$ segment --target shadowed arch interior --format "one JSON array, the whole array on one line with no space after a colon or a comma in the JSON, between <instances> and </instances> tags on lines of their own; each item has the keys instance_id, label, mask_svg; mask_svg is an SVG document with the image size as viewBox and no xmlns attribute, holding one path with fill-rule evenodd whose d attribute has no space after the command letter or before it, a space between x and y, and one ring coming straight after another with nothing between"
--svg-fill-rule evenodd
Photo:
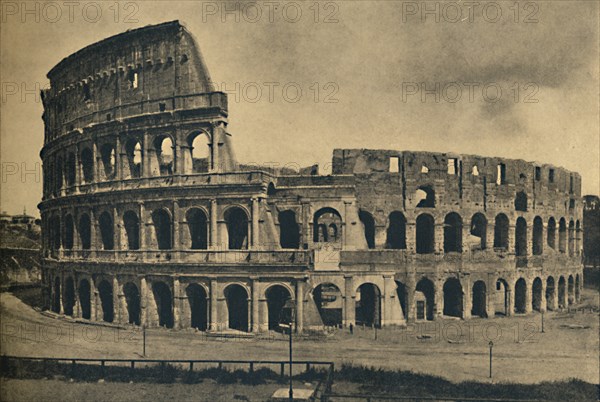
<instances>
[{"instance_id":1,"label":"shadowed arch interior","mask_svg":"<svg viewBox=\"0 0 600 402\"><path fill-rule=\"evenodd\" d=\"M296 220L296 212L289 210L279 212L278 217L280 233L280 246L283 248L298 249L300 246L300 227Z\"/></svg>"},{"instance_id":2,"label":"shadowed arch interior","mask_svg":"<svg viewBox=\"0 0 600 402\"><path fill-rule=\"evenodd\" d=\"M187 211L186 216L191 242L190 249L208 249L208 222L206 214L200 208L192 208Z\"/></svg>"},{"instance_id":3,"label":"shadowed arch interior","mask_svg":"<svg viewBox=\"0 0 600 402\"><path fill-rule=\"evenodd\" d=\"M514 309L515 313L526 313L526 299L527 287L525 279L521 278L516 281L515 288L515 298Z\"/></svg>"},{"instance_id":4,"label":"shadowed arch interior","mask_svg":"<svg viewBox=\"0 0 600 402\"><path fill-rule=\"evenodd\" d=\"M448 278L444 284L443 288L444 306L443 313L445 316L462 317L463 311L463 292L462 287L460 281L456 278Z\"/></svg>"},{"instance_id":5,"label":"shadowed arch interior","mask_svg":"<svg viewBox=\"0 0 600 402\"><path fill-rule=\"evenodd\" d=\"M359 218L363 227L363 229L365 240L369 249L375 249L375 221L372 215L368 212L363 210L359 210Z\"/></svg>"},{"instance_id":6,"label":"shadowed arch interior","mask_svg":"<svg viewBox=\"0 0 600 402\"><path fill-rule=\"evenodd\" d=\"M174 324L173 307L172 293L168 285L161 281L152 283L152 289L158 315L159 326L169 328L173 328Z\"/></svg>"},{"instance_id":7,"label":"shadowed arch interior","mask_svg":"<svg viewBox=\"0 0 600 402\"><path fill-rule=\"evenodd\" d=\"M91 248L91 221L89 215L84 213L80 216L79 223L79 233L81 244L82 249L86 250Z\"/></svg>"},{"instance_id":8,"label":"shadowed arch interior","mask_svg":"<svg viewBox=\"0 0 600 402\"><path fill-rule=\"evenodd\" d=\"M208 296L204 288L197 284L190 284L186 289L186 294L188 299L190 310L191 327L203 331L208 330Z\"/></svg>"},{"instance_id":9,"label":"shadowed arch interior","mask_svg":"<svg viewBox=\"0 0 600 402\"><path fill-rule=\"evenodd\" d=\"M103 315L103 320L106 322L113 322L114 318L114 311L113 290L112 285L108 281L104 280L99 283L98 288L101 304Z\"/></svg>"},{"instance_id":10,"label":"shadowed arch interior","mask_svg":"<svg viewBox=\"0 0 600 402\"><path fill-rule=\"evenodd\" d=\"M64 314L69 316L73 316L74 312L75 300L75 291L74 282L72 277L68 277L65 281L64 293L63 306L64 310Z\"/></svg>"},{"instance_id":11,"label":"shadowed arch interior","mask_svg":"<svg viewBox=\"0 0 600 402\"><path fill-rule=\"evenodd\" d=\"M434 316L435 290L433 282L427 278L423 278L416 284L416 291L421 292L425 298L425 302L423 307L424 317L428 320L433 320ZM417 318L419 308L418 301L417 303Z\"/></svg>"},{"instance_id":12,"label":"shadowed arch interior","mask_svg":"<svg viewBox=\"0 0 600 402\"><path fill-rule=\"evenodd\" d=\"M126 211L123 217L123 221L127 238L128 250L138 250L140 247L140 225L138 217L136 213L132 211Z\"/></svg>"},{"instance_id":13,"label":"shadowed arch interior","mask_svg":"<svg viewBox=\"0 0 600 402\"><path fill-rule=\"evenodd\" d=\"M406 249L406 218L400 211L395 211L389 214L389 225L387 229L386 244L386 249Z\"/></svg>"},{"instance_id":14,"label":"shadowed arch interior","mask_svg":"<svg viewBox=\"0 0 600 402\"><path fill-rule=\"evenodd\" d=\"M265 293L267 298L268 318L268 326L270 330L277 329L280 323L289 324L291 318L290 314L283 314L285 313L289 313L289 310L284 310L284 306L287 300L291 300L292 297L290 293L284 286L278 285L273 285L268 288Z\"/></svg>"},{"instance_id":15,"label":"shadowed arch interior","mask_svg":"<svg viewBox=\"0 0 600 402\"><path fill-rule=\"evenodd\" d=\"M363 283L358 289L356 293L356 310L355 315L357 324L363 324L367 326L374 326L379 327L381 324L381 293L378 287L371 283Z\"/></svg>"},{"instance_id":16,"label":"shadowed arch interior","mask_svg":"<svg viewBox=\"0 0 600 402\"><path fill-rule=\"evenodd\" d=\"M473 284L472 291L472 307L471 314L474 316L478 316L483 318L487 318L486 304L487 298L486 285L484 281L478 280Z\"/></svg>"},{"instance_id":17,"label":"shadowed arch interior","mask_svg":"<svg viewBox=\"0 0 600 402\"><path fill-rule=\"evenodd\" d=\"M508 250L508 242L509 220L505 214L499 214L495 217L494 236L494 249Z\"/></svg>"},{"instance_id":18,"label":"shadowed arch interior","mask_svg":"<svg viewBox=\"0 0 600 402\"><path fill-rule=\"evenodd\" d=\"M320 314L323 324L327 326L337 326L342 325L342 313L343 303L342 294L339 288L335 285L331 283L324 283L317 286L312 292L314 301Z\"/></svg>"},{"instance_id":19,"label":"shadowed arch interior","mask_svg":"<svg viewBox=\"0 0 600 402\"><path fill-rule=\"evenodd\" d=\"M454 212L453 212L446 215L444 222L444 253L453 252L462 252L462 219L460 215Z\"/></svg>"},{"instance_id":20,"label":"shadowed arch interior","mask_svg":"<svg viewBox=\"0 0 600 402\"><path fill-rule=\"evenodd\" d=\"M110 214L106 211L100 214L99 223L103 248L105 250L114 250L114 231L113 220Z\"/></svg>"},{"instance_id":21,"label":"shadowed arch interior","mask_svg":"<svg viewBox=\"0 0 600 402\"><path fill-rule=\"evenodd\" d=\"M152 219L155 231L158 249L163 250L168 250L172 248L172 232L171 215L163 208L152 211Z\"/></svg>"},{"instance_id":22,"label":"shadowed arch interior","mask_svg":"<svg viewBox=\"0 0 600 402\"><path fill-rule=\"evenodd\" d=\"M416 224L416 252L419 254L429 254L434 252L434 246L435 242L434 233L434 219L431 215L427 214L422 214L417 217Z\"/></svg>"},{"instance_id":23,"label":"shadowed arch interior","mask_svg":"<svg viewBox=\"0 0 600 402\"><path fill-rule=\"evenodd\" d=\"M138 288L133 282L127 282L123 287L128 316L128 322L131 324L140 325L141 312L140 293Z\"/></svg>"},{"instance_id":24,"label":"shadowed arch interior","mask_svg":"<svg viewBox=\"0 0 600 402\"><path fill-rule=\"evenodd\" d=\"M224 291L228 313L229 328L241 331L249 332L248 303L248 294L245 288L237 284L233 284L226 287Z\"/></svg>"},{"instance_id":25,"label":"shadowed arch interior","mask_svg":"<svg viewBox=\"0 0 600 402\"><path fill-rule=\"evenodd\" d=\"M82 279L79 283L78 291L79 301L81 309L81 314L82 318L87 319L91 319L91 295L90 284L87 279Z\"/></svg>"},{"instance_id":26,"label":"shadowed arch interior","mask_svg":"<svg viewBox=\"0 0 600 402\"><path fill-rule=\"evenodd\" d=\"M245 211L237 206L227 209L224 215L227 230L228 240L228 249L247 249L249 241L248 238L248 217Z\"/></svg>"}]
</instances>

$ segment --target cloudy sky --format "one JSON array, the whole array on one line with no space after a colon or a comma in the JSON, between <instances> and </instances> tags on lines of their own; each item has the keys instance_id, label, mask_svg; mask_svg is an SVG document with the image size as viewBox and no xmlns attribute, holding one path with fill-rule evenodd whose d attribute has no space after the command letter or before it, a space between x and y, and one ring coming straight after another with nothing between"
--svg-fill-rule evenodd
<instances>
[{"instance_id":1,"label":"cloudy sky","mask_svg":"<svg viewBox=\"0 0 600 402\"><path fill-rule=\"evenodd\" d=\"M132 28L179 19L197 39L217 88L229 92L230 130L240 163L329 164L333 148L372 148L470 153L552 163L582 173L584 194L598 194L600 177L598 1L481 2L474 6L462 2L341 1L333 2L258 2L246 7L237 2L122 2L79 2L71 9L63 2L28 2L28 13L20 2L3 2L2 6L1 39L2 106L1 111L2 209L14 214L26 206L33 213L41 197L41 175L34 173L43 141L42 107L40 99L26 91L47 86L46 73L61 59L91 43Z\"/></svg>"}]
</instances>

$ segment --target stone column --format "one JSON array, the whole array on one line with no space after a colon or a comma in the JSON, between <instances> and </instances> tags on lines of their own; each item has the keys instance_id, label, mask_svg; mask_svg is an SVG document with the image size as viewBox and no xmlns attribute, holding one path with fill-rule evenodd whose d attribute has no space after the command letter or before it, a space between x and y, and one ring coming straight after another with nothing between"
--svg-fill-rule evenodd
<instances>
[{"instance_id":1,"label":"stone column","mask_svg":"<svg viewBox=\"0 0 600 402\"><path fill-rule=\"evenodd\" d=\"M88 279L90 286L90 321L97 321L98 309L98 304L97 306L98 298L98 294L93 277L90 277L86 279Z\"/></svg>"},{"instance_id":2,"label":"stone column","mask_svg":"<svg viewBox=\"0 0 600 402\"><path fill-rule=\"evenodd\" d=\"M221 172L220 159L220 149L219 145L220 139L220 130L219 123L212 125L211 134L211 141L212 139L211 147L211 151L212 157L210 162L212 162L212 169L208 169L213 172Z\"/></svg>"},{"instance_id":3,"label":"stone column","mask_svg":"<svg viewBox=\"0 0 600 402\"><path fill-rule=\"evenodd\" d=\"M433 312L434 318L443 316L444 309L443 280L440 280L436 277L434 280L434 305Z\"/></svg>"},{"instance_id":4,"label":"stone column","mask_svg":"<svg viewBox=\"0 0 600 402\"><path fill-rule=\"evenodd\" d=\"M302 214L301 219L302 231L301 236L301 240L302 244L310 245L312 242L311 224L312 220L310 214L310 203L305 201L301 201L301 212Z\"/></svg>"},{"instance_id":5,"label":"stone column","mask_svg":"<svg viewBox=\"0 0 600 402\"><path fill-rule=\"evenodd\" d=\"M349 223L348 225L349 220L350 210L352 206L352 202L348 201L344 201L344 214L342 224L342 240L343 248L347 248L348 246L348 239L349 239L347 231L349 230Z\"/></svg>"},{"instance_id":6,"label":"stone column","mask_svg":"<svg viewBox=\"0 0 600 402\"><path fill-rule=\"evenodd\" d=\"M218 228L218 218L217 203L216 199L210 199L210 236L209 240L210 240L209 248L214 250L219 248L218 233L217 226Z\"/></svg>"},{"instance_id":7,"label":"stone column","mask_svg":"<svg viewBox=\"0 0 600 402\"><path fill-rule=\"evenodd\" d=\"M79 187L81 184L81 168L79 158L79 146L78 144L75 148L74 155L75 175L75 179L74 184L73 182L75 192L79 192Z\"/></svg>"},{"instance_id":8,"label":"stone column","mask_svg":"<svg viewBox=\"0 0 600 402\"><path fill-rule=\"evenodd\" d=\"M414 274L409 274L407 281L405 285L406 289L406 306L407 311L406 315L407 317L407 321L412 321L413 323L416 319L416 310L414 298L416 289L416 279Z\"/></svg>"},{"instance_id":9,"label":"stone column","mask_svg":"<svg viewBox=\"0 0 600 402\"><path fill-rule=\"evenodd\" d=\"M434 227L434 244L433 246L434 252L441 253L445 252L444 251L444 225L443 221L441 222L437 222L436 220Z\"/></svg>"},{"instance_id":10,"label":"stone column","mask_svg":"<svg viewBox=\"0 0 600 402\"><path fill-rule=\"evenodd\" d=\"M211 279L210 284L210 318L209 329L212 331L218 331L218 318L217 314L218 308L218 294L217 283L216 279Z\"/></svg>"},{"instance_id":11,"label":"stone column","mask_svg":"<svg viewBox=\"0 0 600 402\"><path fill-rule=\"evenodd\" d=\"M140 280L140 324L144 327L148 327L147 300L147 285L145 277L141 277Z\"/></svg>"},{"instance_id":12,"label":"stone column","mask_svg":"<svg viewBox=\"0 0 600 402\"><path fill-rule=\"evenodd\" d=\"M150 136L148 132L145 132L143 136L142 152L141 173L141 177L151 177L150 150L149 152L150 145Z\"/></svg>"},{"instance_id":13,"label":"stone column","mask_svg":"<svg viewBox=\"0 0 600 402\"><path fill-rule=\"evenodd\" d=\"M257 249L260 247L259 234L260 230L259 225L259 200L256 198L252 198L252 212L251 210L252 216L252 243L251 249Z\"/></svg>"},{"instance_id":14,"label":"stone column","mask_svg":"<svg viewBox=\"0 0 600 402\"><path fill-rule=\"evenodd\" d=\"M97 250L99 249L97 232L98 228L96 216L95 212L93 208L89 208L90 226L90 250Z\"/></svg>"},{"instance_id":15,"label":"stone column","mask_svg":"<svg viewBox=\"0 0 600 402\"><path fill-rule=\"evenodd\" d=\"M533 254L533 225L528 222L526 228L526 237L527 251L526 255L528 256L532 256Z\"/></svg>"},{"instance_id":16,"label":"stone column","mask_svg":"<svg viewBox=\"0 0 600 402\"><path fill-rule=\"evenodd\" d=\"M461 282L462 289L463 293L462 298L463 310L462 319L471 319L472 301L471 297L472 293L471 281L469 276L464 276Z\"/></svg>"},{"instance_id":17,"label":"stone column","mask_svg":"<svg viewBox=\"0 0 600 402\"><path fill-rule=\"evenodd\" d=\"M488 222L486 229L486 249L488 249L492 250L494 245L494 240L495 226L493 220L492 222Z\"/></svg>"},{"instance_id":18,"label":"stone column","mask_svg":"<svg viewBox=\"0 0 600 402\"><path fill-rule=\"evenodd\" d=\"M146 248L146 227L145 206L143 202L138 203L139 211L139 220L140 224L139 231L139 242L140 250L145 250Z\"/></svg>"},{"instance_id":19,"label":"stone column","mask_svg":"<svg viewBox=\"0 0 600 402\"><path fill-rule=\"evenodd\" d=\"M513 224L509 224L508 233L508 253L511 254L515 254L515 236L516 226Z\"/></svg>"},{"instance_id":20,"label":"stone column","mask_svg":"<svg viewBox=\"0 0 600 402\"><path fill-rule=\"evenodd\" d=\"M541 302L540 307L540 311L543 312L547 311L547 304L546 293L547 283L546 281L542 279Z\"/></svg>"},{"instance_id":21,"label":"stone column","mask_svg":"<svg viewBox=\"0 0 600 402\"><path fill-rule=\"evenodd\" d=\"M251 331L255 333L260 332L259 301L259 282L257 278L251 278L252 286L251 293L252 291L251 300L251 306L252 310L251 315Z\"/></svg>"},{"instance_id":22,"label":"stone column","mask_svg":"<svg viewBox=\"0 0 600 402\"><path fill-rule=\"evenodd\" d=\"M296 281L296 332L299 334L303 332L303 326L304 294L304 281L300 279Z\"/></svg>"},{"instance_id":23,"label":"stone column","mask_svg":"<svg viewBox=\"0 0 600 402\"><path fill-rule=\"evenodd\" d=\"M268 303L266 298L259 298L259 332L266 332L270 329L269 328Z\"/></svg>"},{"instance_id":24,"label":"stone column","mask_svg":"<svg viewBox=\"0 0 600 402\"><path fill-rule=\"evenodd\" d=\"M112 282L113 298L113 315L114 313L113 322L123 323L122 318L122 306L123 308L122 302L124 298L124 295L119 284L117 276L113 276Z\"/></svg>"},{"instance_id":25,"label":"stone column","mask_svg":"<svg viewBox=\"0 0 600 402\"><path fill-rule=\"evenodd\" d=\"M115 139L115 173L115 178L119 180L123 180L123 170L122 161L127 158L122 158L121 149L121 145L119 135L117 135Z\"/></svg>"},{"instance_id":26,"label":"stone column","mask_svg":"<svg viewBox=\"0 0 600 402\"><path fill-rule=\"evenodd\" d=\"M512 290L509 288L506 292L505 302L506 306L505 305L506 316L512 316L514 312L514 308L512 294Z\"/></svg>"},{"instance_id":27,"label":"stone column","mask_svg":"<svg viewBox=\"0 0 600 402\"><path fill-rule=\"evenodd\" d=\"M495 315L495 296L497 291L496 288L496 281L495 277L491 276L486 284L486 313L488 318L493 318Z\"/></svg>"},{"instance_id":28,"label":"stone column","mask_svg":"<svg viewBox=\"0 0 600 402\"><path fill-rule=\"evenodd\" d=\"M407 253L410 254L415 254L416 252L416 222L414 221L408 221L407 219L406 226L406 241Z\"/></svg>"},{"instance_id":29,"label":"stone column","mask_svg":"<svg viewBox=\"0 0 600 402\"><path fill-rule=\"evenodd\" d=\"M182 312L181 303L181 294L179 278L174 276L173 281L173 310L174 328L179 329L181 328L181 310Z\"/></svg>"},{"instance_id":30,"label":"stone column","mask_svg":"<svg viewBox=\"0 0 600 402\"><path fill-rule=\"evenodd\" d=\"M113 232L115 260L118 260L119 253L117 252L122 249L121 240L121 228L119 216L119 210L115 205L112 209L113 221Z\"/></svg>"},{"instance_id":31,"label":"stone column","mask_svg":"<svg viewBox=\"0 0 600 402\"><path fill-rule=\"evenodd\" d=\"M343 324L344 326L355 325L355 295L353 285L353 277L349 276L344 276L345 281L344 304L344 315L345 319Z\"/></svg>"},{"instance_id":32,"label":"stone column","mask_svg":"<svg viewBox=\"0 0 600 402\"><path fill-rule=\"evenodd\" d=\"M180 214L180 209L178 201L174 201L173 204L173 250L181 250L181 243L180 222L181 217Z\"/></svg>"}]
</instances>

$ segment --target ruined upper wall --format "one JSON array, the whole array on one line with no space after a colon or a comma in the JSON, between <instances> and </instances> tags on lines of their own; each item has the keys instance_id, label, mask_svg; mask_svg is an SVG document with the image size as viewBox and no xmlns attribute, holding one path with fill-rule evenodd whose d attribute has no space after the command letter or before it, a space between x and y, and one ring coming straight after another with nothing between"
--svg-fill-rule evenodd
<instances>
[{"instance_id":1,"label":"ruined upper wall","mask_svg":"<svg viewBox=\"0 0 600 402\"><path fill-rule=\"evenodd\" d=\"M208 96L193 96L214 92L208 71L193 37L178 21L174 21L128 31L93 44L84 48L62 60L48 74L51 88L43 91L44 109L44 120L46 124L46 142L70 131L79 129L87 125L140 114L201 107L212 107L214 103L226 110L226 97L214 99Z\"/></svg>"},{"instance_id":2,"label":"ruined upper wall","mask_svg":"<svg viewBox=\"0 0 600 402\"><path fill-rule=\"evenodd\" d=\"M522 192L527 195L528 208L534 209L545 208L556 211L561 210L579 214L581 206L581 175L550 164L542 164L515 159L446 153L353 149L335 149L333 156L333 174L353 174L357 176L357 196L361 205L387 210L385 202L403 206L407 209L414 208L416 200L414 198L415 191L422 187L430 187L435 191L436 205L468 207L475 209L514 209L515 194ZM393 194L394 199L387 197L372 197L383 189Z\"/></svg>"}]
</instances>

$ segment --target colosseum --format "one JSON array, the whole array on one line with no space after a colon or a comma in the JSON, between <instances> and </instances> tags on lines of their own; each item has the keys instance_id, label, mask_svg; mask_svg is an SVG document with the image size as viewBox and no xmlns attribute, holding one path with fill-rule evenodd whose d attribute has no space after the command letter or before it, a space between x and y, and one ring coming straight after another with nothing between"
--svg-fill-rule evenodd
<instances>
[{"instance_id":1,"label":"colosseum","mask_svg":"<svg viewBox=\"0 0 600 402\"><path fill-rule=\"evenodd\" d=\"M48 74L50 88L43 91L45 139L41 154L44 172L43 200L40 204L43 228L43 295L47 310L81 319L166 328L195 328L202 331L242 331L256 333L274 329L293 312L296 332L332 326L365 325L383 327L450 316L464 319L562 309L578 302L583 287L581 175L549 164L494 157L445 153L360 149L334 149L331 174L321 176L316 166L291 169L245 165L237 161L228 127L228 95L215 90L196 41L178 20L125 32L86 47L60 61Z\"/></svg>"}]
</instances>

